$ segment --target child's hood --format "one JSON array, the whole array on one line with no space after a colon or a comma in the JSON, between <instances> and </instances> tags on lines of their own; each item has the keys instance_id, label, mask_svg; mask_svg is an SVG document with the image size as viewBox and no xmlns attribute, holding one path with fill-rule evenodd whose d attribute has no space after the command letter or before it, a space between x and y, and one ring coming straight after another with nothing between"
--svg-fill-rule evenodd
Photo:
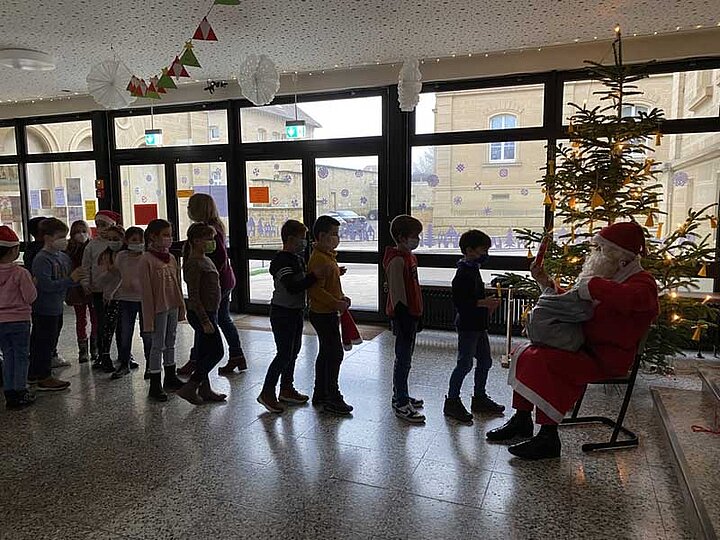
<instances>
[{"instance_id":1,"label":"child's hood","mask_svg":"<svg viewBox=\"0 0 720 540\"><path fill-rule=\"evenodd\" d=\"M399 256L401 257L403 256L403 252L395 246L388 246L386 248L383 260L383 267L386 268L392 259Z\"/></svg>"},{"instance_id":2,"label":"child's hood","mask_svg":"<svg viewBox=\"0 0 720 540\"><path fill-rule=\"evenodd\" d=\"M20 274L24 269L14 263L9 264L0 264L0 287L4 287L7 283L12 283L13 281L18 282Z\"/></svg>"}]
</instances>

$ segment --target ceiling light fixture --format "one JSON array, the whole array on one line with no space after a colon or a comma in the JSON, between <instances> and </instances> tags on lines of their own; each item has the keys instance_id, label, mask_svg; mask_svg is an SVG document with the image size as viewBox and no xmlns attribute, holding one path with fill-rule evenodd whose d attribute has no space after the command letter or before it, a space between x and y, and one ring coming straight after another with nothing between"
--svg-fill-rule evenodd
<instances>
[{"instance_id":1,"label":"ceiling light fixture","mask_svg":"<svg viewBox=\"0 0 720 540\"><path fill-rule=\"evenodd\" d=\"M24 49L0 49L0 65L7 67L28 71L47 71L54 70L56 66L55 61L49 54L39 51Z\"/></svg>"}]
</instances>

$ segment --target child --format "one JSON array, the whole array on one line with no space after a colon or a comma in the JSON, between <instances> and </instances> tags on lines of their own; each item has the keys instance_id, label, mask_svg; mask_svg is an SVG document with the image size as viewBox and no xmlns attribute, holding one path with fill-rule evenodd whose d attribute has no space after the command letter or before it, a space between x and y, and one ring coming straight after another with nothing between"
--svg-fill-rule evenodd
<instances>
[{"instance_id":1,"label":"child","mask_svg":"<svg viewBox=\"0 0 720 540\"><path fill-rule=\"evenodd\" d=\"M222 296L218 312L218 323L228 343L228 349L229 359L227 364L219 368L218 372L222 375L230 375L236 368L241 372L247 370L247 363L241 345L237 329L231 318L229 309L230 297L236 283L235 276L227 253L225 230L223 223L220 219L214 199L209 195L202 193L196 193L189 200L187 209L189 218L196 223L205 223L213 227L216 232L214 238L216 245L216 249L207 255L215 265L219 273ZM188 375L192 372L195 358L192 351L190 361L177 372L181 375Z\"/></svg>"},{"instance_id":2,"label":"child","mask_svg":"<svg viewBox=\"0 0 720 540\"><path fill-rule=\"evenodd\" d=\"M162 219L155 219L149 223L145 231L146 250L141 257L139 268L141 292L143 331L151 334L152 343L149 361L150 384L149 397L154 400L163 402L169 400L165 391L176 391L185 384L176 376L175 355L175 342L178 321L185 319L184 301L179 279L178 265L174 257L169 251L173 240L171 223ZM165 374L164 387L160 384L163 365Z\"/></svg>"},{"instance_id":3,"label":"child","mask_svg":"<svg viewBox=\"0 0 720 540\"><path fill-rule=\"evenodd\" d=\"M285 410L282 402L296 404L306 403L309 397L297 391L293 386L295 363L301 347L304 321L303 316L306 303L306 291L316 283L318 274L327 275L316 268L313 273L306 274L305 262L303 258L307 245L306 237L308 229L300 222L292 219L285 222L281 229L283 249L274 256L269 270L274 280L274 289L271 303L270 322L277 350L276 356L269 366L261 393L256 400L269 411L275 413L280 413ZM279 401L276 396L276 387L279 379L281 381Z\"/></svg>"},{"instance_id":4,"label":"child","mask_svg":"<svg viewBox=\"0 0 720 540\"><path fill-rule=\"evenodd\" d=\"M47 217L38 216L29 220L28 225L28 230L31 236L34 240L26 245L23 257L23 264L26 269L32 273L32 266L35 256L42 250L44 243L41 237L40 230L40 225ZM52 351L51 368L68 367L70 363L58 355L57 349Z\"/></svg>"},{"instance_id":5,"label":"child","mask_svg":"<svg viewBox=\"0 0 720 540\"><path fill-rule=\"evenodd\" d=\"M487 396L485 388L489 369L493 366L487 329L489 314L499 306L499 298L485 298L485 287L480 272L480 267L487 262L491 239L484 233L478 230L470 230L461 235L459 245L464 258L458 262L456 274L452 282L453 302L456 308L457 314L455 322L458 334L458 353L457 364L450 378L449 391L444 404L444 414L461 422L472 423L473 415L466 410L460 398L460 391L465 376L472 370L474 357L477 361L474 378L474 391L471 407L472 412L500 414L504 411L505 407L496 403Z\"/></svg>"},{"instance_id":6,"label":"child","mask_svg":"<svg viewBox=\"0 0 720 540\"><path fill-rule=\"evenodd\" d=\"M0 226L0 348L2 352L3 384L7 409L19 409L33 404L35 397L28 391L26 383L28 374L31 306L37 295L30 272L14 263L19 254L19 239L13 230L6 226Z\"/></svg>"},{"instance_id":7,"label":"child","mask_svg":"<svg viewBox=\"0 0 720 540\"><path fill-rule=\"evenodd\" d=\"M177 391L177 395L193 404L198 405L206 401L220 402L226 399L226 395L214 393L210 386L209 373L225 354L219 328L217 311L220 305L222 297L219 272L213 262L207 255L216 250L215 240L216 230L212 226L200 223L194 223L189 227L183 254L184 263L183 267L184 277L188 287L188 307L187 318L195 333L195 349L196 365L189 381Z\"/></svg>"},{"instance_id":8,"label":"child","mask_svg":"<svg viewBox=\"0 0 720 540\"><path fill-rule=\"evenodd\" d=\"M141 330L143 325L143 320L141 303L142 295L140 280L140 260L145 247L143 236L144 232L138 227L129 227L125 233L125 243L128 249L119 251L115 259L115 267L119 272L121 281L115 297L119 305L119 338L117 342L119 366L111 377L117 379L127 375L130 369L135 369L139 367L137 363L132 360L131 352L136 320L139 314ZM149 359L152 342L150 335L140 332L146 364L146 374L149 379Z\"/></svg>"},{"instance_id":9,"label":"child","mask_svg":"<svg viewBox=\"0 0 720 540\"><path fill-rule=\"evenodd\" d=\"M339 373L344 354L339 327L339 314L349 309L350 299L344 296L340 282L341 270L337 265L335 250L339 244L339 222L330 216L320 216L312 227L316 242L309 261L308 270L313 273L322 268L329 267L326 274L322 277L309 289L310 321L318 335L319 349L316 361L315 386L312 401L314 405L323 405L326 411L337 414L346 415L352 413L353 407L345 402L339 388Z\"/></svg>"},{"instance_id":10,"label":"child","mask_svg":"<svg viewBox=\"0 0 720 540\"><path fill-rule=\"evenodd\" d=\"M51 375L52 352L56 349L62 324L63 305L68 289L78 285L83 273L81 267L72 271L72 262L64 251L67 247L68 226L56 218L48 218L41 223L39 232L44 244L43 249L34 257L32 273L35 279L37 288L37 297L32 307L32 329L30 343L30 354L31 360L29 372L29 381L37 381L37 391L62 391L70 386L69 382L56 379Z\"/></svg>"},{"instance_id":11,"label":"child","mask_svg":"<svg viewBox=\"0 0 720 540\"><path fill-rule=\"evenodd\" d=\"M100 360L103 371L107 373L114 373L115 369L110 354L113 334L117 332L117 324L119 316L119 304L115 297L121 281L120 271L114 265L116 254L124 247L124 230L116 224L104 229L104 236L107 241L108 248L99 255L98 265L99 269L95 283L102 291L104 320L100 340Z\"/></svg>"},{"instance_id":12,"label":"child","mask_svg":"<svg viewBox=\"0 0 720 540\"><path fill-rule=\"evenodd\" d=\"M76 319L76 333L79 352L78 357L79 363L87 363L91 357L94 362L97 358L97 323L92 305L92 297L84 292L83 287L73 287L67 292L66 303L74 308ZM80 220L72 223L70 230L70 238L66 252L72 261L72 270L82 266L83 253L89 241L89 228L85 221ZM91 331L88 339L88 314L90 322Z\"/></svg>"},{"instance_id":13,"label":"child","mask_svg":"<svg viewBox=\"0 0 720 540\"><path fill-rule=\"evenodd\" d=\"M87 245L83 254L82 265L84 276L82 285L85 292L92 295L92 302L97 321L97 331L98 349L102 351L106 348L103 342L105 319L105 304L103 298L102 288L98 282L99 275L104 271L99 265L100 254L106 251L109 245L105 235L108 228L117 224L120 219L119 214L108 210L101 210L95 214L95 222L97 230L97 237L92 239ZM102 359L99 355L92 365L93 369L103 369Z\"/></svg>"},{"instance_id":14,"label":"child","mask_svg":"<svg viewBox=\"0 0 720 540\"><path fill-rule=\"evenodd\" d=\"M393 331L396 337L395 346L395 359L393 375L393 388L392 407L397 417L411 423L423 423L427 418L416 410L423 407L424 403L421 399L411 398L409 394L408 381L417 333L420 327L423 310L422 296L417 273L417 260L412 251L419 246L419 235L422 231L422 225L420 221L408 215L399 215L392 220L390 228L396 247L387 247L383 261L388 287L386 313L391 320Z\"/></svg>"}]
</instances>

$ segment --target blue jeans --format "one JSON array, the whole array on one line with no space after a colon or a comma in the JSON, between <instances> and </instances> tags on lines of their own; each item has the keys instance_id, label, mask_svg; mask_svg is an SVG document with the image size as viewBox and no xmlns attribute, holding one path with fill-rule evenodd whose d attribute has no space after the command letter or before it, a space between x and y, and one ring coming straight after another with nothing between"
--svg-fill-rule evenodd
<instances>
[{"instance_id":1,"label":"blue jeans","mask_svg":"<svg viewBox=\"0 0 720 540\"><path fill-rule=\"evenodd\" d=\"M417 321L409 317L405 316L396 318L392 321L394 334L396 338L395 345L395 358L393 376L393 402L400 407L407 405L409 401L409 393L408 380L411 367L412 357L415 347L417 331Z\"/></svg>"},{"instance_id":2,"label":"blue jeans","mask_svg":"<svg viewBox=\"0 0 720 540\"><path fill-rule=\"evenodd\" d=\"M271 307L270 322L276 346L276 354L268 369L263 387L263 392L275 392L278 380L281 380L281 389L293 387L295 366L297 357L301 349L304 322L302 309L290 309L274 306Z\"/></svg>"},{"instance_id":3,"label":"blue jeans","mask_svg":"<svg viewBox=\"0 0 720 540\"><path fill-rule=\"evenodd\" d=\"M231 318L229 308L232 290L224 291L217 314L217 324L220 328L228 344L228 354L229 358L234 358L243 354L238 331L234 323ZM197 332L190 353L190 361L196 363L198 359L195 351L198 346Z\"/></svg>"},{"instance_id":4,"label":"blue jeans","mask_svg":"<svg viewBox=\"0 0 720 540\"><path fill-rule=\"evenodd\" d=\"M222 358L224 354L224 349L219 327L217 323L217 314L213 312L206 312L209 319L215 330L213 333L209 334L204 332L200 319L194 311L190 310L187 313L187 319L195 333L194 344L195 342L196 367L190 379L195 381L202 381L208 378L208 374Z\"/></svg>"},{"instance_id":5,"label":"blue jeans","mask_svg":"<svg viewBox=\"0 0 720 540\"><path fill-rule=\"evenodd\" d=\"M119 329L117 345L118 345L118 355L119 363L124 366L128 365L130 361L136 320L139 318L141 329L143 324L141 302L119 301ZM141 332L140 336L143 342L144 358L148 363L152 346L152 335Z\"/></svg>"},{"instance_id":6,"label":"blue jeans","mask_svg":"<svg viewBox=\"0 0 720 540\"><path fill-rule=\"evenodd\" d=\"M4 390L9 391L22 392L26 390L29 362L29 353L30 331L31 325L29 321L0 323L0 349L3 355L2 363Z\"/></svg>"},{"instance_id":7,"label":"blue jeans","mask_svg":"<svg viewBox=\"0 0 720 540\"><path fill-rule=\"evenodd\" d=\"M448 398L459 398L462 385L465 377L473 368L473 359L477 360L474 377L474 396L479 397L485 396L485 388L489 371L492 365L492 360L489 339L487 331L458 331L458 353L457 364L450 378Z\"/></svg>"}]
</instances>

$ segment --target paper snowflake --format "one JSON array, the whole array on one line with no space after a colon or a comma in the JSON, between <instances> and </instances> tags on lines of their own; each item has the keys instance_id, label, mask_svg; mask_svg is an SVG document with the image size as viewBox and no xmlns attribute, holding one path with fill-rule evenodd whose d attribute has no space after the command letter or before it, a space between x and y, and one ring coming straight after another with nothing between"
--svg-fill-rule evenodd
<instances>
[{"instance_id":1,"label":"paper snowflake","mask_svg":"<svg viewBox=\"0 0 720 540\"><path fill-rule=\"evenodd\" d=\"M342 189L340 193L342 197L346 198L348 197L350 193L348 189Z\"/></svg>"},{"instance_id":2,"label":"paper snowflake","mask_svg":"<svg viewBox=\"0 0 720 540\"><path fill-rule=\"evenodd\" d=\"M418 209L421 210L426 210L428 208L426 203L421 203L418 205Z\"/></svg>"},{"instance_id":3,"label":"paper snowflake","mask_svg":"<svg viewBox=\"0 0 720 540\"><path fill-rule=\"evenodd\" d=\"M328 204L328 200L327 198L323 198L318 201L321 206L326 206Z\"/></svg>"},{"instance_id":4,"label":"paper snowflake","mask_svg":"<svg viewBox=\"0 0 720 540\"><path fill-rule=\"evenodd\" d=\"M260 175L260 169L256 167L252 169L252 172L253 176L257 176L256 177Z\"/></svg>"},{"instance_id":5,"label":"paper snowflake","mask_svg":"<svg viewBox=\"0 0 720 540\"><path fill-rule=\"evenodd\" d=\"M673 177L673 182L674 186L679 187L684 187L688 185L689 179L687 173L681 171L676 173Z\"/></svg>"},{"instance_id":6,"label":"paper snowflake","mask_svg":"<svg viewBox=\"0 0 720 540\"><path fill-rule=\"evenodd\" d=\"M460 173L462 173L465 169L466 168L464 163L458 163L456 166L456 170Z\"/></svg>"},{"instance_id":7,"label":"paper snowflake","mask_svg":"<svg viewBox=\"0 0 720 540\"><path fill-rule=\"evenodd\" d=\"M287 174L283 176L283 181L287 182L288 183L292 181L292 176L289 174Z\"/></svg>"},{"instance_id":8,"label":"paper snowflake","mask_svg":"<svg viewBox=\"0 0 720 540\"><path fill-rule=\"evenodd\" d=\"M323 179L327 178L329 174L329 169L325 166L320 166L317 170L318 177L322 179Z\"/></svg>"},{"instance_id":9,"label":"paper snowflake","mask_svg":"<svg viewBox=\"0 0 720 540\"><path fill-rule=\"evenodd\" d=\"M522 196L526 196L529 195L529 190L526 188L521 188L520 192Z\"/></svg>"},{"instance_id":10,"label":"paper snowflake","mask_svg":"<svg viewBox=\"0 0 720 540\"><path fill-rule=\"evenodd\" d=\"M501 168L498 173L500 177L504 178L508 176L509 174L509 170L506 168Z\"/></svg>"},{"instance_id":11,"label":"paper snowflake","mask_svg":"<svg viewBox=\"0 0 720 540\"><path fill-rule=\"evenodd\" d=\"M276 162L273 166L273 167L275 170L279 170L280 169L280 165L277 163Z\"/></svg>"},{"instance_id":12,"label":"paper snowflake","mask_svg":"<svg viewBox=\"0 0 720 540\"><path fill-rule=\"evenodd\" d=\"M360 204L364 206L365 205L366 205L368 201L367 197L363 196L361 196L360 199Z\"/></svg>"},{"instance_id":13,"label":"paper snowflake","mask_svg":"<svg viewBox=\"0 0 720 540\"><path fill-rule=\"evenodd\" d=\"M490 216L492 213L492 208L488 206L485 206L482 211L485 216Z\"/></svg>"},{"instance_id":14,"label":"paper snowflake","mask_svg":"<svg viewBox=\"0 0 720 540\"><path fill-rule=\"evenodd\" d=\"M293 198L291 202L291 205L296 208L299 206L299 202L298 199L294 198Z\"/></svg>"},{"instance_id":15,"label":"paper snowflake","mask_svg":"<svg viewBox=\"0 0 720 540\"><path fill-rule=\"evenodd\" d=\"M476 191L480 191L482 188L482 183L480 182L475 182L474 185L474 190Z\"/></svg>"},{"instance_id":16,"label":"paper snowflake","mask_svg":"<svg viewBox=\"0 0 720 540\"><path fill-rule=\"evenodd\" d=\"M361 170L356 170L354 174L355 174L355 177L360 178L364 175L364 172Z\"/></svg>"},{"instance_id":17,"label":"paper snowflake","mask_svg":"<svg viewBox=\"0 0 720 540\"><path fill-rule=\"evenodd\" d=\"M455 206L459 206L462 205L463 200L461 196L455 196L453 199L453 203Z\"/></svg>"},{"instance_id":18,"label":"paper snowflake","mask_svg":"<svg viewBox=\"0 0 720 540\"><path fill-rule=\"evenodd\" d=\"M436 175L432 174L427 177L427 182L430 187L436 187L439 183L439 177Z\"/></svg>"}]
</instances>

